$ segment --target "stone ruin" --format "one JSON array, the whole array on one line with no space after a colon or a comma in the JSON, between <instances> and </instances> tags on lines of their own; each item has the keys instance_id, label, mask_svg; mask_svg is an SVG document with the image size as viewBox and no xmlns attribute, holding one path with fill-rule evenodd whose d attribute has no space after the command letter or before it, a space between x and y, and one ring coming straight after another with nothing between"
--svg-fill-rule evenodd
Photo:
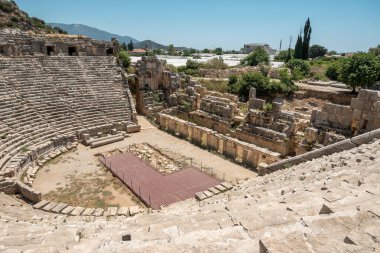
<instances>
[{"instance_id":1,"label":"stone ruin","mask_svg":"<svg viewBox=\"0 0 380 253\"><path fill-rule=\"evenodd\" d=\"M166 71L162 62L154 57L142 57L141 61L137 62L136 67L136 73L137 77L133 88L136 90L136 108L138 112L144 115L150 115L167 107L170 95L172 95L177 89L181 87L181 81L185 82L190 79L184 75L174 74L169 71Z\"/></svg>"},{"instance_id":2,"label":"stone ruin","mask_svg":"<svg viewBox=\"0 0 380 253\"><path fill-rule=\"evenodd\" d=\"M314 146L319 147L328 145L345 139L360 134L380 128L380 92L378 91L361 89L357 97L358 98L352 98L350 106L346 106L329 103L326 103L321 110L313 110L310 122L310 126L305 131L305 136L304 145Z\"/></svg>"},{"instance_id":3,"label":"stone ruin","mask_svg":"<svg viewBox=\"0 0 380 253\"><path fill-rule=\"evenodd\" d=\"M122 140L130 133L141 130L137 120L131 92L125 79L123 70L119 66L115 57L111 56L67 56L65 52L55 56L48 56L44 50L49 43L60 41L57 50L67 50L68 45L84 45L82 49L92 51L91 55L106 55L106 49L111 44L85 39L65 37L60 38L39 35L34 37L25 33L13 32L1 37L3 53L0 57L0 168L0 190L7 189L13 192L19 192L32 201L36 201L42 196L28 186L39 167L47 161L72 148L79 142L90 146L95 147ZM25 173L29 175L20 182L19 177ZM45 45L41 47L36 51L36 45Z\"/></svg>"},{"instance_id":4,"label":"stone ruin","mask_svg":"<svg viewBox=\"0 0 380 253\"><path fill-rule=\"evenodd\" d=\"M43 55L55 56L59 55L62 56L66 55L73 56L99 56L116 55L119 49L119 44L117 40L113 40L112 42L99 41L81 36L77 35L51 34L41 35L43 34L34 34L30 32L26 32L15 30L10 30L4 29L0 31L0 56L19 56L36 55L34 56Z\"/></svg>"},{"instance_id":5,"label":"stone ruin","mask_svg":"<svg viewBox=\"0 0 380 253\"><path fill-rule=\"evenodd\" d=\"M161 128L240 163L266 170L274 173L232 184L222 184L196 194L197 200L193 198L151 213L145 213L135 205L129 208L110 207L105 211L101 208L84 208L41 200L41 194L30 187L38 168L51 159L76 147L79 142L95 146L138 130L131 94L123 73L113 57L32 56L7 57L0 56L0 199L1 250L12 252L26 251L35 252L67 251L72 252L154 252L205 251L232 252L238 250L245 252L376 252L379 246L378 238L380 223L378 184L379 180L380 135L379 126L379 92L362 90L349 107L331 104L326 104L321 111L314 111L310 122L301 115L283 111L280 103L272 102L272 110L263 110L264 101L257 99L252 89L248 106L249 112L243 119L232 105L239 103L234 96L210 92L180 74L148 72L155 69L161 71L156 60L150 59L153 65L148 68L142 67L137 85L137 96L157 99L158 94L160 106L156 119ZM242 124L236 129L219 131L180 119L167 113L167 108L189 114L199 112L209 115L210 119L237 120ZM342 138L363 134L289 159L281 160L282 153L291 152L299 146L298 138L316 142L316 147L325 141L327 135L336 134ZM23 204L2 192L9 194L21 194L36 205ZM141 110L151 112L150 100L138 100ZM241 133L249 133L254 137L248 142L242 141ZM26 177L21 180L22 172L26 172ZM279 165L286 170L276 169ZM279 147L278 152L270 151Z\"/></svg>"}]
</instances>

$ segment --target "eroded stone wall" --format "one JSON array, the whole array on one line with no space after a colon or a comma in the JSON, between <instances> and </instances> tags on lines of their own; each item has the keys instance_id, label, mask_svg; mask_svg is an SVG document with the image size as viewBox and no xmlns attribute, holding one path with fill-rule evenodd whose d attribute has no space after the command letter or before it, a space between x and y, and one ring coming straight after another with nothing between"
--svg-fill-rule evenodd
<instances>
[{"instance_id":1,"label":"eroded stone wall","mask_svg":"<svg viewBox=\"0 0 380 253\"><path fill-rule=\"evenodd\" d=\"M11 30L5 29L0 31L0 55L8 56L39 55L41 54L54 56L55 55L63 55L82 56L86 55L91 56L99 56L116 55L119 49L119 43L115 40L111 42L99 41L85 37L76 35L48 34L44 35L40 34L33 34L16 30Z\"/></svg>"},{"instance_id":2,"label":"eroded stone wall","mask_svg":"<svg viewBox=\"0 0 380 253\"><path fill-rule=\"evenodd\" d=\"M156 114L156 122L163 130L177 134L183 138L192 142L202 147L213 150L217 152L233 159L237 162L249 165L250 166L255 167L260 163L265 163L270 164L280 160L280 153L272 152L267 149L256 146L225 135L220 134L208 128L198 126L194 124L163 113Z\"/></svg>"}]
</instances>

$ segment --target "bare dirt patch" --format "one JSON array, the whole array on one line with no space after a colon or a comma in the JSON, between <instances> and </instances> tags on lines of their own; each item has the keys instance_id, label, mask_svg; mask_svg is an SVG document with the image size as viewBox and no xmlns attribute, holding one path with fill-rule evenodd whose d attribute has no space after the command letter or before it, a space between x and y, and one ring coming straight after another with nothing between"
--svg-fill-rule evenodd
<instances>
[{"instance_id":1,"label":"bare dirt patch","mask_svg":"<svg viewBox=\"0 0 380 253\"><path fill-rule=\"evenodd\" d=\"M282 108L285 110L290 111L300 112L304 114L308 114L311 115L311 112L315 109L321 109L322 107L326 102L326 101L320 99L312 98L304 98L306 99L301 99L285 100Z\"/></svg>"},{"instance_id":2,"label":"bare dirt patch","mask_svg":"<svg viewBox=\"0 0 380 253\"><path fill-rule=\"evenodd\" d=\"M38 173L36 179L33 184L33 187L43 193L43 199L56 202L61 202L76 206L106 208L112 206L122 206L143 205L124 184L101 164L93 154L91 150L86 147L79 145L78 150L67 153L48 162Z\"/></svg>"}]
</instances>

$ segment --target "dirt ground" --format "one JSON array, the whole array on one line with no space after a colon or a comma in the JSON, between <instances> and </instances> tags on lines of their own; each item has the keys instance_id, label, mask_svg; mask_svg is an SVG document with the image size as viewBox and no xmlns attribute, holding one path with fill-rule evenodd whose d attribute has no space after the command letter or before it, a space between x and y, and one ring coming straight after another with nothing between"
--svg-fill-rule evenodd
<instances>
[{"instance_id":1,"label":"dirt ground","mask_svg":"<svg viewBox=\"0 0 380 253\"><path fill-rule=\"evenodd\" d=\"M314 109L321 109L322 107L326 102L326 101L320 99L312 98L304 98L306 99L301 99L285 100L282 108L283 110L299 112L305 114L309 114L310 116L313 110Z\"/></svg>"},{"instance_id":2,"label":"dirt ground","mask_svg":"<svg viewBox=\"0 0 380 253\"><path fill-rule=\"evenodd\" d=\"M234 163L208 151L193 145L189 142L175 137L158 129L143 117L139 115L138 120L142 128L141 132L132 134L123 141L103 146L95 149L91 149L82 145L78 145L78 149L62 155L54 159L40 169L33 183L33 188L39 191L43 194L43 199L54 201L64 202L73 205L79 205L85 207L131 206L132 205L141 204L125 185L124 185L101 165L95 154L102 153L136 144L147 143L173 159L180 159L209 171L217 177L226 181L240 181L246 178L257 177L256 173Z\"/></svg>"}]
</instances>

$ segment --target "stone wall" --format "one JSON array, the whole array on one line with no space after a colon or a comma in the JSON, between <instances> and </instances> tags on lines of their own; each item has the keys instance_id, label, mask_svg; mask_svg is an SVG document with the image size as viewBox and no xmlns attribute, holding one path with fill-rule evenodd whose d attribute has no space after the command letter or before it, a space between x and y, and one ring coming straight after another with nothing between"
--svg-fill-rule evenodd
<instances>
[{"instance_id":1,"label":"stone wall","mask_svg":"<svg viewBox=\"0 0 380 253\"><path fill-rule=\"evenodd\" d=\"M32 34L15 30L10 30L0 30L0 55L9 56L34 55L39 55L41 54L54 56L55 55L65 55L82 56L86 55L91 56L99 56L116 55L119 49L119 43L115 40L111 42L99 41L81 36L49 34L44 35L40 34Z\"/></svg>"},{"instance_id":2,"label":"stone wall","mask_svg":"<svg viewBox=\"0 0 380 253\"><path fill-rule=\"evenodd\" d=\"M41 193L26 185L21 182L18 182L18 192L23 195L22 196L30 201L34 202L35 203L39 203L37 202L41 201L42 194Z\"/></svg>"},{"instance_id":3,"label":"stone wall","mask_svg":"<svg viewBox=\"0 0 380 253\"><path fill-rule=\"evenodd\" d=\"M322 110L313 110L312 114L311 121L315 126L327 126L344 130L351 130L351 122L352 112L350 107L346 106L329 103L325 103L322 108Z\"/></svg>"},{"instance_id":4,"label":"stone wall","mask_svg":"<svg viewBox=\"0 0 380 253\"><path fill-rule=\"evenodd\" d=\"M314 110L312 114L311 121L312 125L317 128L325 128L336 129L350 132L353 134L365 132L380 128L380 92L378 91L361 89L359 93L358 97L351 100L350 106L345 106L328 103L323 106L322 110Z\"/></svg>"},{"instance_id":5,"label":"stone wall","mask_svg":"<svg viewBox=\"0 0 380 253\"><path fill-rule=\"evenodd\" d=\"M205 148L213 150L228 157L229 157L239 163L242 163L254 167L263 162L270 164L280 160L280 153L272 152L267 149L256 146L225 135L219 134L217 132L207 128L198 126L194 124L163 113L156 114L156 123L164 130L176 134L185 139Z\"/></svg>"},{"instance_id":6,"label":"stone wall","mask_svg":"<svg viewBox=\"0 0 380 253\"><path fill-rule=\"evenodd\" d=\"M237 105L230 100L226 98L217 97L213 96L206 95L205 97L201 99L200 109L203 111L213 114L217 115L225 119L231 119L235 117L237 113Z\"/></svg>"},{"instance_id":7,"label":"stone wall","mask_svg":"<svg viewBox=\"0 0 380 253\"><path fill-rule=\"evenodd\" d=\"M199 75L200 77L211 78L227 78L231 75L241 75L248 72L259 71L259 68L257 67L245 67L243 68L239 68L219 69L200 69L199 71Z\"/></svg>"},{"instance_id":8,"label":"stone wall","mask_svg":"<svg viewBox=\"0 0 380 253\"><path fill-rule=\"evenodd\" d=\"M332 154L357 147L363 144L369 143L375 139L380 139L380 128L357 136L329 145L322 148L311 151L294 157L277 162L265 167L264 174L273 172L278 170L285 169L298 164Z\"/></svg>"}]
</instances>

